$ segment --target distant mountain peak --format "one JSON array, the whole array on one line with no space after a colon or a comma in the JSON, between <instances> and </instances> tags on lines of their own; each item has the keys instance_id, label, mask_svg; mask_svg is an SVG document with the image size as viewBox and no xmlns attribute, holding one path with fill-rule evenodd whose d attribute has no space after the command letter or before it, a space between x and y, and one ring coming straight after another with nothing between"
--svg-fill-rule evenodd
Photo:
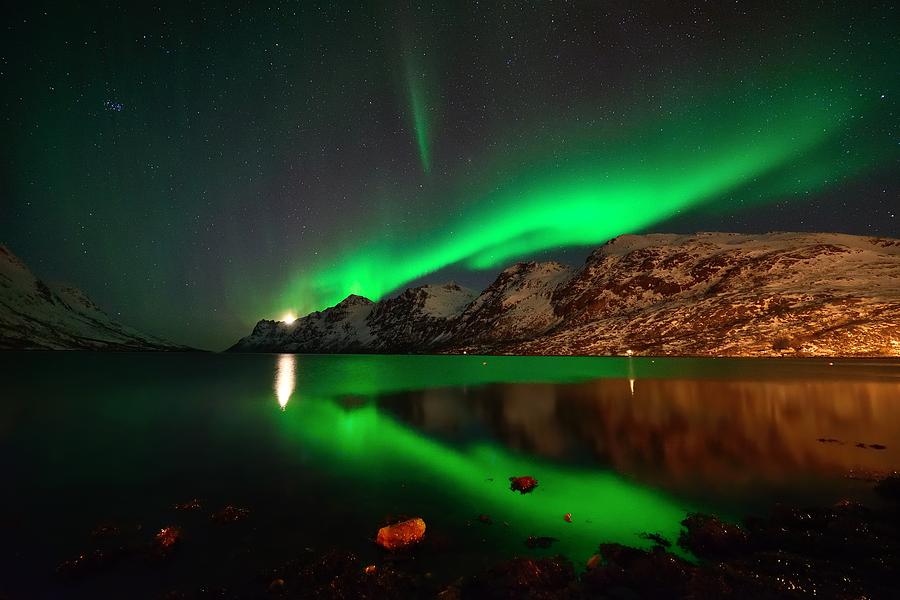
<instances>
[{"instance_id":1,"label":"distant mountain peak","mask_svg":"<svg viewBox=\"0 0 900 600\"><path fill-rule=\"evenodd\" d=\"M480 295L451 283L413 287L394 297L374 303L364 299L367 310L314 313L298 321L296 329L258 327L232 349L313 352L443 352L607 355L611 354L772 356L793 355L900 355L900 240L829 233L776 232L758 235L711 232L688 234L619 235L593 251L578 270L554 261L523 261L505 268Z\"/></svg>"},{"instance_id":2,"label":"distant mountain peak","mask_svg":"<svg viewBox=\"0 0 900 600\"><path fill-rule=\"evenodd\" d=\"M501 271L501 274L514 275L519 275L538 271L549 272L558 271L562 269L568 269L568 266L557 261L520 261Z\"/></svg>"},{"instance_id":3,"label":"distant mountain peak","mask_svg":"<svg viewBox=\"0 0 900 600\"><path fill-rule=\"evenodd\" d=\"M365 305L369 305L373 304L373 301L365 297L359 295L353 294L349 294L346 298L340 301L334 308L341 308Z\"/></svg>"}]
</instances>

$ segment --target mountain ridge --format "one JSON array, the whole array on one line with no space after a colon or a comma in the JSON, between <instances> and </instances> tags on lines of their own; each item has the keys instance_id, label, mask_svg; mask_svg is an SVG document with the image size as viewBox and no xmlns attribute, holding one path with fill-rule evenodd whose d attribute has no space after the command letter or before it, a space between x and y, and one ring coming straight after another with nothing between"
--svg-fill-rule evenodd
<instances>
[{"instance_id":1,"label":"mountain ridge","mask_svg":"<svg viewBox=\"0 0 900 600\"><path fill-rule=\"evenodd\" d=\"M0 243L0 350L65 350L174 351L193 350L156 337L144 334L117 322L108 315L80 289L67 285L48 284L35 276L24 262Z\"/></svg>"},{"instance_id":2,"label":"mountain ridge","mask_svg":"<svg viewBox=\"0 0 900 600\"><path fill-rule=\"evenodd\" d=\"M624 235L610 240L592 252L581 267L573 268L554 261L517 263L505 269L479 294L456 295L454 308L434 315L418 296L446 295L445 286L420 286L376 303L358 296L351 314L343 303L289 323L261 320L252 334L235 344L230 351L459 353L555 355L862 356L900 356L900 240L835 233L802 233L780 232L759 235L705 232L695 234ZM330 326L324 329L313 323L324 315Z\"/></svg>"}]
</instances>

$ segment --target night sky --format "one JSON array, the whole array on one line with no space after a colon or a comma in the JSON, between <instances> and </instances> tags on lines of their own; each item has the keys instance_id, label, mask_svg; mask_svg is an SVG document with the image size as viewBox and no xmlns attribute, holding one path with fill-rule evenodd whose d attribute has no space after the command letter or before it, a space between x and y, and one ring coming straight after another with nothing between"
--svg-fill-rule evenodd
<instances>
[{"instance_id":1,"label":"night sky","mask_svg":"<svg viewBox=\"0 0 900 600\"><path fill-rule=\"evenodd\" d=\"M3 158L0 170L0 238L41 277L76 284L123 323L194 346L220 350L247 333L258 319L323 308L353 292L377 299L410 284L453 280L480 289L504 266L525 258L553 258L579 264L591 248L620 233L800 230L898 236L900 203L900 12L893 2L621 2L253 3L37 3L6 10L0 45Z\"/></svg>"}]
</instances>

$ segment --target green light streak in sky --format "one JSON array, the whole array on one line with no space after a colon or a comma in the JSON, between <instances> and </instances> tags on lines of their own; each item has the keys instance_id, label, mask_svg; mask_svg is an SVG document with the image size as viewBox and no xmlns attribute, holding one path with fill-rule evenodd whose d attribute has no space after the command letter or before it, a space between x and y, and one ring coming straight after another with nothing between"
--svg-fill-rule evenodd
<instances>
[{"instance_id":1,"label":"green light streak in sky","mask_svg":"<svg viewBox=\"0 0 900 600\"><path fill-rule=\"evenodd\" d=\"M515 147L507 162L523 157L522 162L501 177L490 175L469 183L467 199L446 191L446 206L467 206L460 216L444 219L435 214L433 232L385 237L379 233L303 273L289 285L278 309L289 307L305 312L334 304L351 292L376 300L406 283L454 264L480 270L505 266L515 259L550 249L601 243L620 234L644 231L677 215L705 206L728 211L826 188L874 167L886 158L869 155L866 136L853 136L853 122L878 103L877 95L863 96L829 69L798 68L792 72L722 86L707 94L693 93L690 101L659 103L645 116L632 118L613 131L584 125L537 140L531 147Z\"/></svg>"},{"instance_id":2,"label":"green light streak in sky","mask_svg":"<svg viewBox=\"0 0 900 600\"><path fill-rule=\"evenodd\" d=\"M428 106L424 82L425 74L421 66L411 52L406 52L404 59L405 77L413 130L415 134L415 138L423 171L428 174L431 170L430 129Z\"/></svg>"}]
</instances>

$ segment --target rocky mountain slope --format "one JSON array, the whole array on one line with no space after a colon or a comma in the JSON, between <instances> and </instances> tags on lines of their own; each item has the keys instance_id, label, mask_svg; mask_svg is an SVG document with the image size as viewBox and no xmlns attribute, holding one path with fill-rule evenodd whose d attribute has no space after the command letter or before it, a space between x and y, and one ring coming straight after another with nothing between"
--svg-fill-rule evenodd
<instances>
[{"instance_id":1,"label":"rocky mountain slope","mask_svg":"<svg viewBox=\"0 0 900 600\"><path fill-rule=\"evenodd\" d=\"M291 323L267 320L259 321L251 334L230 349L236 351L287 352L405 352L420 348L432 348L446 340L451 327L461 312L472 302L477 294L454 283L442 285L429 285L408 289L398 296L376 303L356 295L351 295L333 307L310 314Z\"/></svg>"},{"instance_id":2,"label":"rocky mountain slope","mask_svg":"<svg viewBox=\"0 0 900 600\"><path fill-rule=\"evenodd\" d=\"M656 234L619 236L595 250L578 270L556 263L520 263L505 270L478 297L454 284L416 288L377 303L353 295L331 309L312 314L292 324L261 320L251 335L239 341L231 350L306 352L451 352L566 355L706 355L739 356L791 355L900 356L900 240L836 234L777 233L761 235L702 233L694 235Z\"/></svg>"},{"instance_id":3,"label":"rocky mountain slope","mask_svg":"<svg viewBox=\"0 0 900 600\"><path fill-rule=\"evenodd\" d=\"M81 349L86 350L182 350L187 349L138 332L114 321L82 292L72 287L49 285L34 276L24 263L4 246L0 244L0 350L20 349L57 350Z\"/></svg>"}]
</instances>

